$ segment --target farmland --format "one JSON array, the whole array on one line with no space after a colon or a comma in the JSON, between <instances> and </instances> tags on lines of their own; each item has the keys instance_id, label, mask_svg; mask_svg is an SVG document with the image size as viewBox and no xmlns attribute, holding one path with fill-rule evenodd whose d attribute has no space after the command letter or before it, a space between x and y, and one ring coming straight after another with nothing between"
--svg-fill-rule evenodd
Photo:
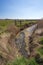
<instances>
[{"instance_id":1,"label":"farmland","mask_svg":"<svg viewBox=\"0 0 43 65\"><path fill-rule=\"evenodd\" d=\"M37 21L36 20L34 21L35 20L29 21L31 20L27 21L29 20L14 20L10 19L12 20L8 19L3 19L5 20L0 19L0 33L6 30L6 28L12 24L16 25L17 27L22 28L23 26L23 29L25 25L28 25L29 26L36 23Z\"/></svg>"}]
</instances>

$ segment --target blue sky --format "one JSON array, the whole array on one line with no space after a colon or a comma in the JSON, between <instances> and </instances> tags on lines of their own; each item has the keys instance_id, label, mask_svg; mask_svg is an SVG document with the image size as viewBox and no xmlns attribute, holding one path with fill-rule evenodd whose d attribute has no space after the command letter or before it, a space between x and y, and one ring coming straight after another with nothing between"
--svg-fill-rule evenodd
<instances>
[{"instance_id":1,"label":"blue sky","mask_svg":"<svg viewBox=\"0 0 43 65\"><path fill-rule=\"evenodd\" d=\"M0 18L6 18L19 19L34 19L43 18L43 0L0 0Z\"/></svg>"}]
</instances>

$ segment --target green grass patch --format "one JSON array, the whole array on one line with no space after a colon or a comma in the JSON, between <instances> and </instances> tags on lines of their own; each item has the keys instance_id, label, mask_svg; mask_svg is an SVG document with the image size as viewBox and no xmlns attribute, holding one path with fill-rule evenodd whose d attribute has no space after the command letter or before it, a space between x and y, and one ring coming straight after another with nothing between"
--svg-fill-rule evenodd
<instances>
[{"instance_id":1,"label":"green grass patch","mask_svg":"<svg viewBox=\"0 0 43 65\"><path fill-rule=\"evenodd\" d=\"M28 59L27 59L23 57L19 58L16 58L13 62L6 64L9 65L38 65L35 60L34 58Z\"/></svg>"}]
</instances>

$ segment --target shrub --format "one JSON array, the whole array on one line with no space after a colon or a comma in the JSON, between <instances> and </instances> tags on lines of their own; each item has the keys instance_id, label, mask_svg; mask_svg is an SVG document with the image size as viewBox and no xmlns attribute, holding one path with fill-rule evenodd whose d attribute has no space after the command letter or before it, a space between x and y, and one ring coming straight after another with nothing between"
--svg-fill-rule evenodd
<instances>
[{"instance_id":1,"label":"shrub","mask_svg":"<svg viewBox=\"0 0 43 65\"><path fill-rule=\"evenodd\" d=\"M43 57L42 59L38 53L37 55L36 53L35 60L39 65L43 65Z\"/></svg>"},{"instance_id":2,"label":"shrub","mask_svg":"<svg viewBox=\"0 0 43 65\"><path fill-rule=\"evenodd\" d=\"M42 44L43 44L43 37L41 38L40 39L39 43Z\"/></svg>"},{"instance_id":3,"label":"shrub","mask_svg":"<svg viewBox=\"0 0 43 65\"><path fill-rule=\"evenodd\" d=\"M42 56L43 54L43 47L39 48L38 50Z\"/></svg>"}]
</instances>

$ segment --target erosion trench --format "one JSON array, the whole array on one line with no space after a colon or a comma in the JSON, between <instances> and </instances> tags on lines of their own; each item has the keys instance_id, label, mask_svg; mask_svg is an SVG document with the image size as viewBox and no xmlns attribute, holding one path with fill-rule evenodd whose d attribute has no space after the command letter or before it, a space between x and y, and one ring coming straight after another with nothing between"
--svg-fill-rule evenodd
<instances>
[{"instance_id":1,"label":"erosion trench","mask_svg":"<svg viewBox=\"0 0 43 65\"><path fill-rule=\"evenodd\" d=\"M30 46L32 46L31 43L32 45L33 39L32 41L34 33L37 27L37 24L34 25L30 27L25 29L19 33L18 33L16 37L16 41L15 42L19 50L19 51L23 56L28 57L29 57L31 53L30 50ZM31 47L31 48L32 48L33 47Z\"/></svg>"},{"instance_id":2,"label":"erosion trench","mask_svg":"<svg viewBox=\"0 0 43 65\"><path fill-rule=\"evenodd\" d=\"M35 56L37 54L38 51L37 50L38 48L41 47L42 45L39 44L37 41L38 41L38 38L42 36L38 35L37 30L39 30L37 28L38 25L36 24L29 27L21 31L20 31L19 32L17 31L17 33L15 33L15 28L16 28L16 30L19 30L16 27L15 28L11 27L11 28L7 29L7 31L9 31L10 30L10 32L7 32L7 33L5 32L5 33L3 33L0 35L0 57L1 59L0 60L1 62L0 62L0 65L1 65L1 63L4 63L10 60L12 60L15 59L16 57L22 56L27 58L30 58L30 57L35 57ZM2 64L2 65L5 65L5 64ZM12 30L11 29L12 28ZM2 60L4 60L2 61ZM15 34L14 33L15 33ZM37 48L37 49L36 48Z\"/></svg>"}]
</instances>

